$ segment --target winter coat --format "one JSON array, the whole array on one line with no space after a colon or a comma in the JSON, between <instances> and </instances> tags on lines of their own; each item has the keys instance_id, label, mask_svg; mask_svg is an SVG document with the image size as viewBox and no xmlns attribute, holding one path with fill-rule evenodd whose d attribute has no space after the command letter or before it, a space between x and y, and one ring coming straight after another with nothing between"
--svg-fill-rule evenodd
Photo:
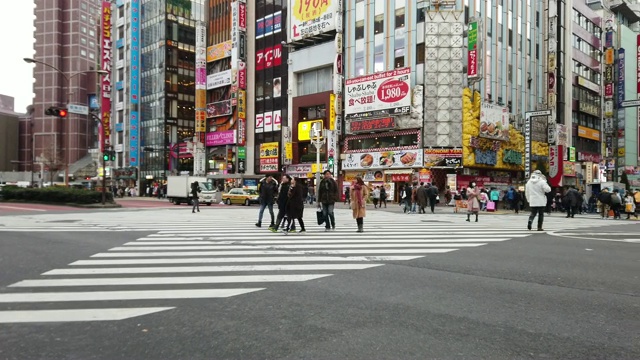
<instances>
[{"instance_id":1,"label":"winter coat","mask_svg":"<svg viewBox=\"0 0 640 360\"><path fill-rule=\"evenodd\" d=\"M438 196L439 192L436 186L432 186L428 188L427 187L426 192L427 196L431 201L435 200Z\"/></svg>"},{"instance_id":2,"label":"winter coat","mask_svg":"<svg viewBox=\"0 0 640 360\"><path fill-rule=\"evenodd\" d=\"M534 171L526 185L525 190L525 194L530 207L545 207L547 203L547 199L545 194L550 192L551 189L547 182L545 177L538 171Z\"/></svg>"},{"instance_id":3,"label":"winter coat","mask_svg":"<svg viewBox=\"0 0 640 360\"><path fill-rule=\"evenodd\" d=\"M289 187L288 194L288 203L286 209L287 216L292 219L302 218L303 214L304 206L304 199L305 197L303 193L305 191L301 185L297 185L295 186Z\"/></svg>"},{"instance_id":4,"label":"winter coat","mask_svg":"<svg viewBox=\"0 0 640 360\"><path fill-rule=\"evenodd\" d=\"M195 182L191 184L191 194L194 199L199 197L198 194L199 193L201 192L199 185Z\"/></svg>"},{"instance_id":5,"label":"winter coat","mask_svg":"<svg viewBox=\"0 0 640 360\"><path fill-rule=\"evenodd\" d=\"M577 190L573 189L568 189L565 195L565 199L563 199L563 206L568 206L575 207L580 204L580 199L578 199L582 196L580 194Z\"/></svg>"},{"instance_id":6,"label":"winter coat","mask_svg":"<svg viewBox=\"0 0 640 360\"><path fill-rule=\"evenodd\" d=\"M277 183L273 180L269 182L265 180L260 184L260 190L259 192L260 196L260 200L262 204L272 204L277 193Z\"/></svg>"},{"instance_id":7,"label":"winter coat","mask_svg":"<svg viewBox=\"0 0 640 360\"><path fill-rule=\"evenodd\" d=\"M324 204L334 204L340 200L340 193L337 184L335 180L330 178L331 179L322 179L319 185L319 189L318 202Z\"/></svg>"},{"instance_id":8,"label":"winter coat","mask_svg":"<svg viewBox=\"0 0 640 360\"><path fill-rule=\"evenodd\" d=\"M278 208L284 211L286 207L288 200L288 192L290 187L290 183L286 182L288 183L282 183L278 195L277 202Z\"/></svg>"},{"instance_id":9,"label":"winter coat","mask_svg":"<svg viewBox=\"0 0 640 360\"><path fill-rule=\"evenodd\" d=\"M366 217L366 200L369 195L369 190L366 186L362 186L362 206L358 206L358 200L356 197L356 193L353 187L351 187L350 193L352 201L350 206L351 206L353 217L354 219L358 218L362 218Z\"/></svg>"},{"instance_id":10,"label":"winter coat","mask_svg":"<svg viewBox=\"0 0 640 360\"><path fill-rule=\"evenodd\" d=\"M426 207L427 205L427 200L428 196L427 193L427 189L423 186L422 186L417 189L416 198L417 202L420 207Z\"/></svg>"},{"instance_id":11,"label":"winter coat","mask_svg":"<svg viewBox=\"0 0 640 360\"><path fill-rule=\"evenodd\" d=\"M467 205L467 209L469 213L478 213L480 209L479 195L479 191L477 187L473 189L468 187L467 191L467 198L468 196Z\"/></svg>"}]
</instances>

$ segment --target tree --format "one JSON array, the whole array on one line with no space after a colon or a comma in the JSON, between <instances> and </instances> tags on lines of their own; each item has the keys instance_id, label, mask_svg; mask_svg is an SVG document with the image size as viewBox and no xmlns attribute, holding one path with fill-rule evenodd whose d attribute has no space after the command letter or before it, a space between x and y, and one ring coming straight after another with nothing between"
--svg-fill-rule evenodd
<instances>
[{"instance_id":1,"label":"tree","mask_svg":"<svg viewBox=\"0 0 640 360\"><path fill-rule=\"evenodd\" d=\"M37 158L43 165L49 172L49 180L52 185L54 182L54 174L56 174L60 171L64 169L64 152L61 148L56 148L53 143L50 143L49 147L45 148L38 158Z\"/></svg>"}]
</instances>

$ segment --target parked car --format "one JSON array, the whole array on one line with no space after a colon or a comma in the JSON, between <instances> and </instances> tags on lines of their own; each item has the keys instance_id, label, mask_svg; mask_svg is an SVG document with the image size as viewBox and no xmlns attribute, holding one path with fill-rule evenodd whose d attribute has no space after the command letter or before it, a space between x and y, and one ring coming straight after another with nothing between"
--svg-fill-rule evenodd
<instances>
[{"instance_id":1,"label":"parked car","mask_svg":"<svg viewBox=\"0 0 640 360\"><path fill-rule=\"evenodd\" d=\"M229 205L234 204L243 204L248 207L251 204L259 204L259 195L257 191L252 189L232 188L229 192L222 195L222 200L225 204Z\"/></svg>"}]
</instances>

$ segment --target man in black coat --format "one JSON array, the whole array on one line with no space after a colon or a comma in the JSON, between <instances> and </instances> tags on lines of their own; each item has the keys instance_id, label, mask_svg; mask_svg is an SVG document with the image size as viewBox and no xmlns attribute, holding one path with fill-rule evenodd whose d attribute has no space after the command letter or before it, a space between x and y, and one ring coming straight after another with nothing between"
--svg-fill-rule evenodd
<instances>
[{"instance_id":1,"label":"man in black coat","mask_svg":"<svg viewBox=\"0 0 640 360\"><path fill-rule=\"evenodd\" d=\"M278 209L278 213L276 219L275 226L270 226L269 229L272 232L277 232L279 227L281 224L287 213L288 198L288 194L290 186L291 177L285 174L282 178L280 188L278 192L277 203ZM290 229L295 230L295 225Z\"/></svg>"},{"instance_id":2,"label":"man in black coat","mask_svg":"<svg viewBox=\"0 0 640 360\"><path fill-rule=\"evenodd\" d=\"M567 218L571 217L572 218L574 217L577 209L577 207L580 201L581 195L575 188L572 187L566 190L565 196L563 200L563 204L567 209Z\"/></svg>"},{"instance_id":3,"label":"man in black coat","mask_svg":"<svg viewBox=\"0 0 640 360\"><path fill-rule=\"evenodd\" d=\"M272 175L268 175L265 179L260 182L259 187L260 202L261 204L259 212L259 216L258 221L255 225L258 227L261 227L264 210L268 207L270 215L271 220L270 227L274 227L274 217L273 206L275 198L277 194L277 185L274 180Z\"/></svg>"},{"instance_id":4,"label":"man in black coat","mask_svg":"<svg viewBox=\"0 0 640 360\"><path fill-rule=\"evenodd\" d=\"M431 209L432 215L435 211L435 206L437 202L438 192L439 194L437 187L434 185L428 184L427 187L427 195L429 199L429 204Z\"/></svg>"}]
</instances>

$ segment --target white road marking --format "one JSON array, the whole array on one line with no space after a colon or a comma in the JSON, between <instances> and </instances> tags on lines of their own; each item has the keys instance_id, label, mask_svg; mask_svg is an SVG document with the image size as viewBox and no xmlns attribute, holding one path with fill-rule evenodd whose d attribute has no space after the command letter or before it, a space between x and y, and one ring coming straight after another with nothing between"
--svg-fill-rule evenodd
<instances>
[{"instance_id":1,"label":"white road marking","mask_svg":"<svg viewBox=\"0 0 640 360\"><path fill-rule=\"evenodd\" d=\"M137 257L157 257L166 256L171 257L194 256L220 256L263 255L310 254L388 254L411 253L444 253L457 250L458 249L427 249L413 248L411 249L395 249L373 250L304 250L297 251L265 250L263 251L259 250L255 251L251 250L243 251L182 251L150 252L134 252L128 253L122 252L98 253L91 256L92 258Z\"/></svg>"},{"instance_id":2,"label":"white road marking","mask_svg":"<svg viewBox=\"0 0 640 360\"><path fill-rule=\"evenodd\" d=\"M208 284L231 283L283 282L300 282L312 280L324 277L330 276L333 274L290 274L288 275L250 275L228 276L211 276L189 277L175 276L177 277L149 277L127 278L95 278L73 279L48 279L24 280L8 286L10 287L54 287L87 286L154 285L183 284Z\"/></svg>"},{"instance_id":3,"label":"white road marking","mask_svg":"<svg viewBox=\"0 0 640 360\"><path fill-rule=\"evenodd\" d=\"M171 258L149 259L128 259L106 260L78 260L68 265L75 266L87 265L91 266L98 265L132 265L165 264L184 264L207 263L242 263L265 262L317 262L350 261L361 261L365 262L374 261L404 261L417 259L424 256L377 256L355 257L308 256L290 256L286 257L248 257L226 258L185 258L179 259Z\"/></svg>"},{"instance_id":4,"label":"white road marking","mask_svg":"<svg viewBox=\"0 0 640 360\"><path fill-rule=\"evenodd\" d=\"M168 245L229 245L233 244L244 245L277 244L292 244L299 243L301 239L293 236L289 238L278 240L263 240L241 241L226 240L214 241L213 240L201 241L139 241L143 239L123 244L123 246L140 246L157 245L161 246ZM530 235L510 235L510 238L496 238L492 236L483 238L477 236L473 238L464 238L420 239L398 239L397 241L403 243L459 243L482 242L498 242L507 241L511 238L525 237ZM304 244L317 244L368 243L372 244L381 243L388 243L390 239L382 240L361 239L337 240L330 240L304 239Z\"/></svg>"},{"instance_id":5,"label":"white road marking","mask_svg":"<svg viewBox=\"0 0 640 360\"><path fill-rule=\"evenodd\" d=\"M270 245L238 245L234 246L222 245L198 246L137 246L115 247L108 251L156 251L165 250L169 251L186 250L218 250L256 249L315 249L319 248L323 249L372 248L416 248L457 247L475 247L485 245L487 243L457 243L453 244L449 243L399 243L382 243L372 244L368 243L356 244L323 244L319 245L315 244L292 244Z\"/></svg>"},{"instance_id":6,"label":"white road marking","mask_svg":"<svg viewBox=\"0 0 640 360\"><path fill-rule=\"evenodd\" d=\"M126 300L171 299L223 298L234 296L257 291L264 290L264 288L231 288L229 289L186 289L156 290L116 291L74 292L56 292L34 293L8 293L0 294L0 303L10 303L19 302L26 303L49 302L67 302L90 301Z\"/></svg>"},{"instance_id":7,"label":"white road marking","mask_svg":"<svg viewBox=\"0 0 640 360\"><path fill-rule=\"evenodd\" d=\"M347 264L342 264L335 263L331 264L294 264L272 265L221 266L199 266L177 267L141 267L119 268L87 268L55 269L44 273L41 275L86 275L109 274L133 274L156 273L182 273L227 272L242 272L265 271L311 271L334 270L361 270L376 267L383 266L383 264L369 264L365 263Z\"/></svg>"},{"instance_id":8,"label":"white road marking","mask_svg":"<svg viewBox=\"0 0 640 360\"><path fill-rule=\"evenodd\" d=\"M72 322L95 321L112 321L123 320L129 318L146 315L158 312L174 309L174 307L150 307L146 308L125 308L81 309L47 310L24 310L0 311L0 323L29 323L52 322Z\"/></svg>"}]
</instances>

